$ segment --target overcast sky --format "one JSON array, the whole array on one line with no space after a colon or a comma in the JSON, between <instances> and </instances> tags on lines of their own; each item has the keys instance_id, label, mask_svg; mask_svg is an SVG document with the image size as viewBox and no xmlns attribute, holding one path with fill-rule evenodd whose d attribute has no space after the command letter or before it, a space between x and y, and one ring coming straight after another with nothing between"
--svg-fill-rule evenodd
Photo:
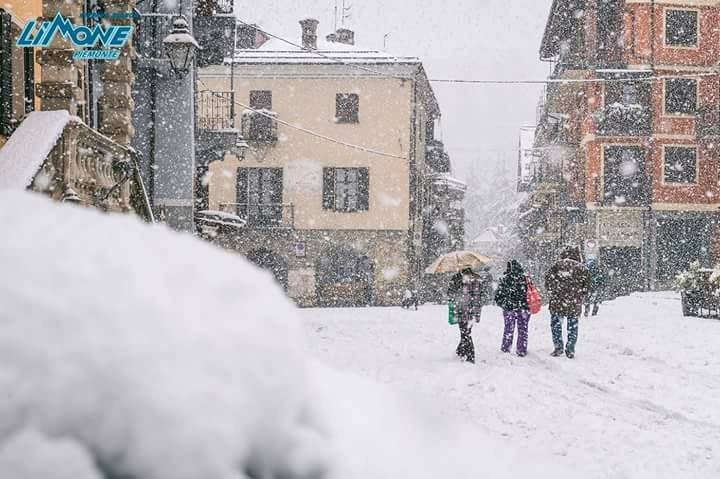
<instances>
[{"instance_id":1,"label":"overcast sky","mask_svg":"<svg viewBox=\"0 0 720 479\"><path fill-rule=\"evenodd\" d=\"M430 78L511 79L537 79L547 77L549 66L537 60L539 45L552 0L345 0L351 7L351 17L345 25L356 32L356 44L382 50L384 34L388 33L387 49L390 53L421 57ZM459 85L433 84L443 112L443 135L458 176L465 177L471 164L491 167L499 160L513 165L517 157L516 151L519 126L534 124L535 109L541 90L538 85ZM332 31L335 0L236 0L236 13L242 20L258 23L269 31L298 41L300 35L299 18L313 17L320 21L319 34L324 35Z\"/></svg>"}]
</instances>

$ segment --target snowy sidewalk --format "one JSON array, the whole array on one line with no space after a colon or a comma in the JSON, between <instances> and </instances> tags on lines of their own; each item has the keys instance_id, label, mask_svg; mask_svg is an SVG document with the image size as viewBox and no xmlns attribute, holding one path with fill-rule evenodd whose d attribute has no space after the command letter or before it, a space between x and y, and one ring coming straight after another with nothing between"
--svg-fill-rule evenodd
<instances>
[{"instance_id":1,"label":"snowy sidewalk","mask_svg":"<svg viewBox=\"0 0 720 479\"><path fill-rule=\"evenodd\" d=\"M417 312L397 308L301 310L311 350L322 362L375 379L408 396L409 403L425 402L446 420L461 420L483 437L505 438L512 447L526 448L552 459L584 478L669 478L720 477L720 321L682 318L678 296L672 293L651 293L618 299L602 306L600 316L581 320L576 359L549 357L552 347L547 311L531 319L529 353L525 359L499 352L503 323L499 308L487 307L480 324L473 330L478 364L472 365L459 362L452 356L458 340L457 328L447 325L445 307L425 305ZM507 465L507 477L511 477L513 465Z\"/></svg>"}]
</instances>

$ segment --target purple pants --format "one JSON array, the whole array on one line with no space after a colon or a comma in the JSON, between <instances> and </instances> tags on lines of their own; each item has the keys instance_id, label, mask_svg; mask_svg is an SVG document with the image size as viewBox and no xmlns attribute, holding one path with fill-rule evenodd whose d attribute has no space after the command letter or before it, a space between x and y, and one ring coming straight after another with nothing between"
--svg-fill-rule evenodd
<instances>
[{"instance_id":1,"label":"purple pants","mask_svg":"<svg viewBox=\"0 0 720 479\"><path fill-rule=\"evenodd\" d=\"M505 325L501 349L506 352L509 352L512 346L514 336L515 326L517 324L518 333L517 348L517 353L527 353L528 337L528 328L530 316L529 311L517 310L513 311L503 311Z\"/></svg>"}]
</instances>

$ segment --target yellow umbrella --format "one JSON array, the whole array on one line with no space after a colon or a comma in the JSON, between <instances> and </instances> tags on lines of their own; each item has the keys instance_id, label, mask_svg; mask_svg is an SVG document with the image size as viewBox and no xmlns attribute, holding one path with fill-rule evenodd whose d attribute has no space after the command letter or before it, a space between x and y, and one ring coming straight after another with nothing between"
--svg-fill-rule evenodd
<instances>
[{"instance_id":1,"label":"yellow umbrella","mask_svg":"<svg viewBox=\"0 0 720 479\"><path fill-rule=\"evenodd\" d=\"M424 271L428 274L453 273L461 271L466 268L477 268L489 264L492 260L487 257L471 251L457 251L442 255Z\"/></svg>"}]
</instances>

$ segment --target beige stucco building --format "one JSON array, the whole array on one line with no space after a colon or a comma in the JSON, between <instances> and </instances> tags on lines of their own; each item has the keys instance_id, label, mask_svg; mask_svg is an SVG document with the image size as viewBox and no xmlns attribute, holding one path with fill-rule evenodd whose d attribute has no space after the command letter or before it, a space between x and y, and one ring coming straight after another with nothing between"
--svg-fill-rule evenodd
<instances>
[{"instance_id":1,"label":"beige stucco building","mask_svg":"<svg viewBox=\"0 0 720 479\"><path fill-rule=\"evenodd\" d=\"M315 21L301 21L304 51L275 39L267 41L260 31L239 36L252 39L236 52L234 65L211 66L198 72L198 127L209 130L233 127L241 130L251 149L243 157L227 152L199 156L199 202L205 204L210 221L198 222L205 236L239 251L271 271L300 305L398 304L407 287L416 285L421 276L423 251L422 234L425 175L434 172L426 160L426 148L440 110L421 63L417 58L397 57L356 47L352 32L342 29L318 44ZM236 217L212 214L219 211Z\"/></svg>"}]
</instances>

